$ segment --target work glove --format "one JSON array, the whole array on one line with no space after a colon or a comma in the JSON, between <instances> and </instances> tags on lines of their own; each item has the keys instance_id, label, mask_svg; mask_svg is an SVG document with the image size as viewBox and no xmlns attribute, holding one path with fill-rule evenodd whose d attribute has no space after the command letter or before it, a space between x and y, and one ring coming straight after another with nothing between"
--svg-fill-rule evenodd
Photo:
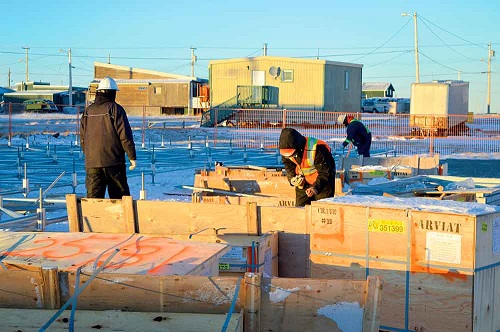
<instances>
[{"instance_id":1,"label":"work glove","mask_svg":"<svg viewBox=\"0 0 500 332\"><path fill-rule=\"evenodd\" d=\"M290 180L290 182L293 186L301 188L303 187L305 181L305 177L304 176L299 174L300 175L297 175Z\"/></svg>"},{"instance_id":2,"label":"work glove","mask_svg":"<svg viewBox=\"0 0 500 332\"><path fill-rule=\"evenodd\" d=\"M137 164L136 160L130 160L130 163L129 170L131 170L131 171L135 169L137 165Z\"/></svg>"},{"instance_id":3,"label":"work glove","mask_svg":"<svg viewBox=\"0 0 500 332\"><path fill-rule=\"evenodd\" d=\"M346 141L345 140L342 144L343 147L345 148L349 143Z\"/></svg>"},{"instance_id":4,"label":"work glove","mask_svg":"<svg viewBox=\"0 0 500 332\"><path fill-rule=\"evenodd\" d=\"M311 197L318 194L318 191L314 188L316 187L310 187L306 189L305 192L308 197Z\"/></svg>"}]
</instances>

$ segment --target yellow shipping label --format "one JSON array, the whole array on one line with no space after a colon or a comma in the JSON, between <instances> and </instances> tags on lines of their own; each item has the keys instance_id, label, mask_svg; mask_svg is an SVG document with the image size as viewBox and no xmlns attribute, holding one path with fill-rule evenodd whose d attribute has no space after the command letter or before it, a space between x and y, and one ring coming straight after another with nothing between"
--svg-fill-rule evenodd
<instances>
[{"instance_id":1,"label":"yellow shipping label","mask_svg":"<svg viewBox=\"0 0 500 332\"><path fill-rule=\"evenodd\" d=\"M406 231L404 222L399 220L380 220L370 219L369 222L368 226L368 230L371 232L399 233L397 234L403 233Z\"/></svg>"}]
</instances>

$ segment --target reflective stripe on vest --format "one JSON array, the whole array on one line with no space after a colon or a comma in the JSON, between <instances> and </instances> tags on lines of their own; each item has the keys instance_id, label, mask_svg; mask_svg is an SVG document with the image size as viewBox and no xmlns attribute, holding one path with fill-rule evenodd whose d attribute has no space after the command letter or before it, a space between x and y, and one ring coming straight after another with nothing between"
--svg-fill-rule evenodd
<instances>
[{"instance_id":1,"label":"reflective stripe on vest","mask_svg":"<svg viewBox=\"0 0 500 332\"><path fill-rule=\"evenodd\" d=\"M294 163L297 165L296 169L296 173L304 175L306 182L310 184L314 184L317 178L318 174L314 164L315 157L317 146L318 144L326 147L330 152L330 148L326 142L310 137L306 137L306 143L302 158L300 166L293 158Z\"/></svg>"}]
</instances>

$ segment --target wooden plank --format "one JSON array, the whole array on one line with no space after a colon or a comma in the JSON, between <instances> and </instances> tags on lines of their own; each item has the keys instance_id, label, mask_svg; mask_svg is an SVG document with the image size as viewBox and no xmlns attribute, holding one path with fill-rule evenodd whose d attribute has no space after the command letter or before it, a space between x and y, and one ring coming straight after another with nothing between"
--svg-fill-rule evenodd
<instances>
[{"instance_id":1,"label":"wooden plank","mask_svg":"<svg viewBox=\"0 0 500 332\"><path fill-rule=\"evenodd\" d=\"M138 226L135 217L135 211L133 197L131 196L124 196L122 199L123 213L123 217L125 225L125 233L135 233L139 232L137 230Z\"/></svg>"},{"instance_id":2,"label":"wooden plank","mask_svg":"<svg viewBox=\"0 0 500 332\"><path fill-rule=\"evenodd\" d=\"M43 291L42 295L43 301L43 308L48 309L57 309L61 307L60 299L60 295L58 275L58 267L50 267L42 266L41 270L43 282Z\"/></svg>"},{"instance_id":3,"label":"wooden plank","mask_svg":"<svg viewBox=\"0 0 500 332\"><path fill-rule=\"evenodd\" d=\"M220 332L226 319L226 314L200 314L182 313L148 312L96 311L77 310L75 316L74 327L76 331L84 331L93 332L97 330L112 331L150 331L181 332ZM5 331L11 331L36 332L49 320L56 311L52 310L17 309L0 309L0 330ZM68 331L69 327L70 310L66 310L49 327L49 331ZM232 314L227 327L227 331L241 331L242 318L240 313Z\"/></svg>"},{"instance_id":4,"label":"wooden plank","mask_svg":"<svg viewBox=\"0 0 500 332\"><path fill-rule=\"evenodd\" d=\"M127 226L125 218L125 212L122 200L106 199L82 198L80 201L82 220L82 231L86 232L121 233L129 233L131 228Z\"/></svg>"},{"instance_id":5,"label":"wooden plank","mask_svg":"<svg viewBox=\"0 0 500 332\"><path fill-rule=\"evenodd\" d=\"M202 313L222 314L227 313L235 296L237 282L241 282L239 292L236 296L235 310L238 312L242 310L245 303L245 291L244 280L237 277L226 276L222 277L190 276L156 276L148 275L116 274L103 272L93 281L91 287L87 287L80 295L78 299L78 309L91 310L116 310L150 312ZM61 299L65 302L74 294L75 273L68 273L66 278L69 286ZM82 283L89 279L89 273L81 276Z\"/></svg>"},{"instance_id":6,"label":"wooden plank","mask_svg":"<svg viewBox=\"0 0 500 332\"><path fill-rule=\"evenodd\" d=\"M209 195L202 195L202 198L200 200L196 200L192 201L196 203L213 204L229 204L234 205L245 204L249 202L256 202L258 206L278 206L291 207L295 206L295 197L286 197L282 196L270 197L261 197L259 196L247 197L227 196Z\"/></svg>"},{"instance_id":7,"label":"wooden plank","mask_svg":"<svg viewBox=\"0 0 500 332\"><path fill-rule=\"evenodd\" d=\"M247 233L247 211L246 206L236 205L208 205L185 202L141 201L136 202L139 227L139 232L145 234L192 234L209 229L214 229L225 228L225 232L242 233Z\"/></svg>"},{"instance_id":8,"label":"wooden plank","mask_svg":"<svg viewBox=\"0 0 500 332\"><path fill-rule=\"evenodd\" d=\"M258 219L257 207L257 203L255 202L247 202L246 205L247 227L247 234L250 235L260 235L260 229Z\"/></svg>"},{"instance_id":9,"label":"wooden plank","mask_svg":"<svg viewBox=\"0 0 500 332\"><path fill-rule=\"evenodd\" d=\"M262 280L261 275L252 273L253 274L245 274L245 287L246 285L245 293L246 301L245 299L244 320L244 331L261 331L260 321L261 307L261 286Z\"/></svg>"},{"instance_id":10,"label":"wooden plank","mask_svg":"<svg viewBox=\"0 0 500 332\"><path fill-rule=\"evenodd\" d=\"M364 306L363 319L363 332L374 331L372 332L377 332L379 328L380 319L379 310L381 304L382 292L382 281L380 278L369 276L367 279L367 283L365 295Z\"/></svg>"},{"instance_id":11,"label":"wooden plank","mask_svg":"<svg viewBox=\"0 0 500 332\"><path fill-rule=\"evenodd\" d=\"M82 230L80 210L76 194L69 194L67 195L66 196L66 205L68 216L69 232L79 232Z\"/></svg>"},{"instance_id":12,"label":"wooden plank","mask_svg":"<svg viewBox=\"0 0 500 332\"><path fill-rule=\"evenodd\" d=\"M182 275L191 274L205 274L218 273L218 261L228 249L226 245L215 243L198 243L186 241L181 241L158 236L94 233L70 233L42 232L32 233L17 232L0 234L0 242L7 248L11 247L13 243L18 243L20 238L25 238L23 242L11 250L0 250L0 256L4 255L3 263L7 265L21 266L25 268L44 266L53 266L62 271L75 271L79 267L83 267L82 271L92 273L95 265L104 262L112 253L115 248L120 250L107 267L105 271L117 273L131 273L157 275L178 274Z\"/></svg>"}]
</instances>

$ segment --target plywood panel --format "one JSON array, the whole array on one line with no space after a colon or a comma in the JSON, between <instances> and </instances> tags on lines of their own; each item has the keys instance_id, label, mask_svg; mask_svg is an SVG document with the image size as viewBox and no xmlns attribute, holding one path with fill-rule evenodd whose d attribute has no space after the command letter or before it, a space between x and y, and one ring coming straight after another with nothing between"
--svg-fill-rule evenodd
<instances>
[{"instance_id":1,"label":"plywood panel","mask_svg":"<svg viewBox=\"0 0 500 332\"><path fill-rule=\"evenodd\" d=\"M137 215L140 233L149 234L191 234L210 229L225 228L224 232L229 233L247 233L247 214L246 206L208 205L178 202L138 201L137 202Z\"/></svg>"},{"instance_id":2,"label":"plywood panel","mask_svg":"<svg viewBox=\"0 0 500 332\"><path fill-rule=\"evenodd\" d=\"M365 295L367 291L367 281L303 279L274 278L270 280L263 277L261 317L261 331L353 331L361 331L365 301ZM378 331L378 322L374 322L373 329L367 331ZM328 315L337 309L338 317Z\"/></svg>"},{"instance_id":3,"label":"plywood panel","mask_svg":"<svg viewBox=\"0 0 500 332\"><path fill-rule=\"evenodd\" d=\"M113 258L106 269L107 272L159 275L178 274L182 275L191 274L213 275L218 273L218 259L229 249L225 245L214 243L197 243L185 241L179 241L157 236L94 233L96 234L80 233L25 233L17 232L0 234L0 243L7 248L0 251L0 255L5 256L2 262L6 265L28 267L53 266L62 271L76 271L77 267L82 267L84 272L92 273L96 267L103 263L116 249L120 250ZM18 244L13 248L14 244Z\"/></svg>"},{"instance_id":4,"label":"plywood panel","mask_svg":"<svg viewBox=\"0 0 500 332\"><path fill-rule=\"evenodd\" d=\"M152 313L109 311L92 311L78 310L75 315L74 330L93 332L97 330L112 331L150 331L179 332L220 332L227 317L223 314L204 314L170 313ZM10 309L0 309L0 330L5 331L13 331L34 332L39 330L52 316L57 310ZM49 326L48 331L68 331L69 327L70 310L66 310ZM227 326L227 331L242 331L242 314L232 314Z\"/></svg>"},{"instance_id":5,"label":"plywood panel","mask_svg":"<svg viewBox=\"0 0 500 332\"><path fill-rule=\"evenodd\" d=\"M135 229L133 222L135 221L129 219L132 217L129 212L132 208L126 204L132 204L131 196L129 200L125 198L121 200L107 199L100 199L82 198L80 201L82 222L81 223L82 228L81 231L86 232L124 233L134 233Z\"/></svg>"},{"instance_id":6,"label":"plywood panel","mask_svg":"<svg viewBox=\"0 0 500 332\"><path fill-rule=\"evenodd\" d=\"M306 219L309 210L307 208L285 207L271 207L259 206L259 212L262 232L279 231L279 247L278 251L279 263L279 276L284 277L309 277L309 254L310 250L309 237Z\"/></svg>"},{"instance_id":7,"label":"plywood panel","mask_svg":"<svg viewBox=\"0 0 500 332\"><path fill-rule=\"evenodd\" d=\"M221 314L227 312L234 297L236 296L236 310L241 311L244 301L244 288L240 287L239 293L235 294L237 283L244 280L236 277L175 276L162 276L119 274L115 274L103 272L78 296L78 308L89 310L116 310L154 312L217 313ZM63 299L65 301L73 295L76 278L74 273L70 273L67 278L70 286ZM81 275L81 282L88 280L89 275Z\"/></svg>"},{"instance_id":8,"label":"plywood panel","mask_svg":"<svg viewBox=\"0 0 500 332\"><path fill-rule=\"evenodd\" d=\"M43 308L43 279L40 269L31 271L25 270L15 270L12 268L8 271L0 267L0 307L25 308Z\"/></svg>"}]
</instances>

